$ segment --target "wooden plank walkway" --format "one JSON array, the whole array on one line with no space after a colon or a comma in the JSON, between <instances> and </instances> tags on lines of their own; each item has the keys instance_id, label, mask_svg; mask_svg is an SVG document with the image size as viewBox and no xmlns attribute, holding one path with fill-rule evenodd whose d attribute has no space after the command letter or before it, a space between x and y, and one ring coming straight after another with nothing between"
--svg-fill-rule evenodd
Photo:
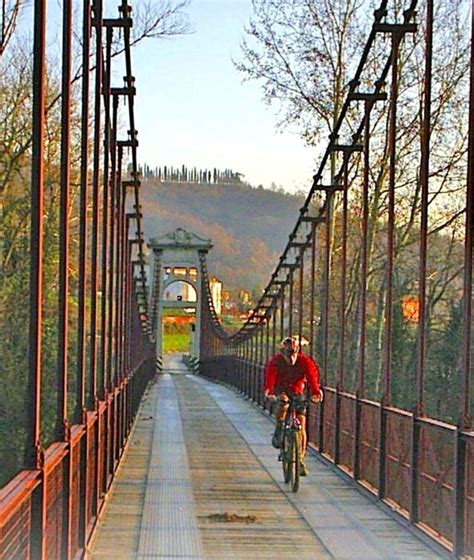
<instances>
[{"instance_id":1,"label":"wooden plank walkway","mask_svg":"<svg viewBox=\"0 0 474 560\"><path fill-rule=\"evenodd\" d=\"M269 445L274 422L253 405L227 388L188 374L178 362L170 361L167 370L150 389L140 411L127 452L88 556L94 560L111 559L258 559L293 558L304 559L433 559L443 557L425 544L316 457L308 456L309 476L301 480L300 492L292 494L283 482L281 465L276 461L277 451Z\"/></svg>"}]
</instances>

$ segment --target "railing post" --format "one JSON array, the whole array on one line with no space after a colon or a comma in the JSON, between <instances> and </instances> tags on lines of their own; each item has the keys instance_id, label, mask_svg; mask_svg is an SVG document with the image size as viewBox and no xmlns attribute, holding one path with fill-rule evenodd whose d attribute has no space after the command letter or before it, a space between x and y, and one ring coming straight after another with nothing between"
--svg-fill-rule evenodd
<instances>
[{"instance_id":1,"label":"railing post","mask_svg":"<svg viewBox=\"0 0 474 560\"><path fill-rule=\"evenodd\" d=\"M42 310L43 286L42 282L43 238L44 174L44 145L46 81L46 0L34 0L34 34L32 150L30 258L29 345L29 355L28 378L29 382L25 455L24 463L27 468L43 468L43 453L41 447L41 394L42 372L41 366ZM33 494L30 555L32 560L43 560L45 556L46 512L46 484L43 470L41 477L41 483Z\"/></svg>"},{"instance_id":2,"label":"railing post","mask_svg":"<svg viewBox=\"0 0 474 560\"><path fill-rule=\"evenodd\" d=\"M265 354L264 365L267 363L270 357L270 328L271 316L267 315L266 324L266 328L265 349ZM275 308L274 310L273 306L271 312L275 313Z\"/></svg>"},{"instance_id":3,"label":"railing post","mask_svg":"<svg viewBox=\"0 0 474 560\"><path fill-rule=\"evenodd\" d=\"M30 560L46 560L46 542L47 520L47 512L46 508L47 498L45 478L44 471L42 471L40 484L35 490L32 495L32 500L31 509L32 513L31 518L31 526L30 533L31 537L30 544Z\"/></svg>"},{"instance_id":4,"label":"railing post","mask_svg":"<svg viewBox=\"0 0 474 560\"><path fill-rule=\"evenodd\" d=\"M340 382L336 382L335 399L335 403L334 426L334 464L337 465L340 463L340 432L341 416L340 412L341 406L341 397L340 393L341 389Z\"/></svg>"},{"instance_id":5,"label":"railing post","mask_svg":"<svg viewBox=\"0 0 474 560\"><path fill-rule=\"evenodd\" d=\"M339 317L340 323L339 360L339 364L338 368L339 372L338 379L336 383L335 404L335 422L334 445L334 462L336 465L340 463L340 442L341 420L341 393L344 389L345 359L345 310L346 288L347 254L347 230L348 208L348 155L344 153L343 166L343 202L342 225L342 247L340 289L340 310Z\"/></svg>"},{"instance_id":6,"label":"railing post","mask_svg":"<svg viewBox=\"0 0 474 560\"><path fill-rule=\"evenodd\" d=\"M258 394L259 380L260 364L259 351L261 347L260 344L260 334L261 330L260 326L256 328L255 335L255 355L254 367L253 390L253 396L252 400L258 404Z\"/></svg>"},{"instance_id":7,"label":"railing post","mask_svg":"<svg viewBox=\"0 0 474 560\"><path fill-rule=\"evenodd\" d=\"M68 397L69 301L69 261L70 257L69 246L70 174L70 140L71 136L70 123L71 101L72 10L72 4L70 0L65 0L62 15L62 57L61 104L61 143L60 166L60 210L59 233L59 250L60 254L59 265L58 319L57 360L57 405L54 434L56 440L67 442L67 453L63 461L64 468L62 480L62 497L63 501L60 549L61 558L68 560L71 556L72 498L72 450L69 425L68 408Z\"/></svg>"},{"instance_id":8,"label":"railing post","mask_svg":"<svg viewBox=\"0 0 474 560\"><path fill-rule=\"evenodd\" d=\"M382 397L380 404L379 427L379 459L378 482L378 495L379 499L384 499L385 495L386 481L386 446L387 424L385 399Z\"/></svg>"},{"instance_id":9,"label":"railing post","mask_svg":"<svg viewBox=\"0 0 474 560\"><path fill-rule=\"evenodd\" d=\"M89 506L89 500L88 483L90 475L90 465L88 459L88 451L90 443L90 439L87 419L88 417L87 412L83 409L82 419L82 423L84 426L84 433L83 440L81 444L79 474L80 478L79 489L79 508L78 531L78 541L79 547L83 550L85 550L87 543L87 514Z\"/></svg>"},{"instance_id":10,"label":"railing post","mask_svg":"<svg viewBox=\"0 0 474 560\"><path fill-rule=\"evenodd\" d=\"M315 354L314 336L315 338L315 285L316 263L316 222L312 221L310 225L311 229L311 249L310 282L310 310L309 314L310 318L309 345L309 353L313 358Z\"/></svg>"},{"instance_id":11,"label":"railing post","mask_svg":"<svg viewBox=\"0 0 474 560\"><path fill-rule=\"evenodd\" d=\"M453 540L453 556L456 558L462 558L465 552L465 543L466 527L465 523L466 495L466 443L464 440L461 427L458 424L455 434L454 459L454 504L455 518Z\"/></svg>"},{"instance_id":12,"label":"railing post","mask_svg":"<svg viewBox=\"0 0 474 560\"><path fill-rule=\"evenodd\" d=\"M357 390L355 396L355 400L354 407L355 405L354 416L354 436L353 459L353 477L355 481L360 480L360 453L361 443L360 439L361 435L361 404L359 390Z\"/></svg>"},{"instance_id":13,"label":"railing post","mask_svg":"<svg viewBox=\"0 0 474 560\"><path fill-rule=\"evenodd\" d=\"M262 348L261 343L261 327L260 325L256 328L255 341L256 346L255 351L255 364L254 368L253 391L253 401L258 404L259 399L258 396L259 379L260 375L261 352Z\"/></svg>"},{"instance_id":14,"label":"railing post","mask_svg":"<svg viewBox=\"0 0 474 560\"><path fill-rule=\"evenodd\" d=\"M247 350L247 357L246 380L246 397L251 400L251 390L252 368L253 361L252 358L252 335L250 334L248 339Z\"/></svg>"},{"instance_id":15,"label":"railing post","mask_svg":"<svg viewBox=\"0 0 474 560\"><path fill-rule=\"evenodd\" d=\"M368 238L369 202L370 158L370 121L371 111L374 101L367 98L364 103L365 114L364 115L364 142L363 155L364 161L362 203L362 240L360 274L360 282L361 290L359 306L359 349L357 378L357 387L355 400L354 439L353 471L355 481L360 478L361 451L360 446L361 424L361 416L362 404L360 400L365 394L366 341L367 299L367 278L368 256Z\"/></svg>"},{"instance_id":16,"label":"railing post","mask_svg":"<svg viewBox=\"0 0 474 560\"><path fill-rule=\"evenodd\" d=\"M276 351L276 347L277 327L277 313L279 308L278 305L278 296L275 296L274 301L272 327L272 340L271 344L270 357L274 355Z\"/></svg>"},{"instance_id":17,"label":"railing post","mask_svg":"<svg viewBox=\"0 0 474 560\"><path fill-rule=\"evenodd\" d=\"M239 336L236 341L236 352L237 374L237 390L242 393L242 357L243 345L241 340Z\"/></svg>"},{"instance_id":18,"label":"railing post","mask_svg":"<svg viewBox=\"0 0 474 560\"><path fill-rule=\"evenodd\" d=\"M304 300L303 298L304 284L304 247L300 247L299 252L299 270L298 293L298 314L299 312L298 321L298 333L300 344L301 344L303 333Z\"/></svg>"},{"instance_id":19,"label":"railing post","mask_svg":"<svg viewBox=\"0 0 474 560\"><path fill-rule=\"evenodd\" d=\"M420 238L419 253L420 257L419 270L419 313L417 339L417 402L413 409L412 424L412 432L411 481L411 497L410 518L412 523L417 523L419 516L418 482L419 462L420 430L419 418L424 416L424 386L426 341L426 285L427 263L428 211L431 121L431 90L432 68L433 16L433 0L427 0L426 7L426 45L424 87L423 112L421 147L420 178L421 197Z\"/></svg>"},{"instance_id":20,"label":"railing post","mask_svg":"<svg viewBox=\"0 0 474 560\"><path fill-rule=\"evenodd\" d=\"M252 400L259 405L259 396L260 364L260 358L262 346L261 343L261 334L262 330L260 325L256 328L255 335L255 359L254 368L253 391L253 396Z\"/></svg>"},{"instance_id":21,"label":"railing post","mask_svg":"<svg viewBox=\"0 0 474 560\"><path fill-rule=\"evenodd\" d=\"M97 410L98 383L97 374L97 346L98 300L97 296L99 284L98 278L99 274L98 266L99 238L99 205L100 183L101 117L102 60L102 5L101 0L94 0L92 7L94 14L95 44L95 73L94 106L94 124L92 188L92 216L91 249L90 300L90 376L90 387L89 392Z\"/></svg>"},{"instance_id":22,"label":"railing post","mask_svg":"<svg viewBox=\"0 0 474 560\"><path fill-rule=\"evenodd\" d=\"M319 408L320 408L319 413L318 437L318 450L321 454L325 451L324 438L324 423L325 405L325 401L323 400L324 401L320 403Z\"/></svg>"},{"instance_id":23,"label":"railing post","mask_svg":"<svg viewBox=\"0 0 474 560\"><path fill-rule=\"evenodd\" d=\"M420 425L418 415L418 407L415 405L412 415L412 421L411 460L411 497L410 520L415 525L418 521L419 514L418 485L419 456L420 436Z\"/></svg>"},{"instance_id":24,"label":"railing post","mask_svg":"<svg viewBox=\"0 0 474 560\"><path fill-rule=\"evenodd\" d=\"M42 313L43 287L42 279L43 244L44 170L44 130L45 86L46 60L45 56L46 42L46 0L35 0L34 9L34 42L33 79L33 107L32 140L31 215L30 252L29 353L29 401L27 409L28 416L25 463L26 467L38 467L41 460L41 393Z\"/></svg>"},{"instance_id":25,"label":"railing post","mask_svg":"<svg viewBox=\"0 0 474 560\"><path fill-rule=\"evenodd\" d=\"M242 360L243 358L242 371L242 390L241 388L242 395L246 396L247 388L247 381L248 359L248 337L246 334L246 337L243 342L243 353Z\"/></svg>"},{"instance_id":26,"label":"railing post","mask_svg":"<svg viewBox=\"0 0 474 560\"><path fill-rule=\"evenodd\" d=\"M81 446L79 472L80 481L79 494L78 545L84 551L87 543L87 519L89 504L88 482L90 477L90 465L88 460L89 434L86 408L93 408L93 396L86 404L87 384L87 273L88 249L88 235L89 147L89 131L90 55L90 32L91 26L90 15L91 7L90 0L83 0L82 44L82 61L81 122L81 153L80 176L79 259L78 314L78 359L76 408L74 414L74 422L84 424L84 436Z\"/></svg>"},{"instance_id":27,"label":"railing post","mask_svg":"<svg viewBox=\"0 0 474 560\"><path fill-rule=\"evenodd\" d=\"M249 389L249 396L250 400L254 400L253 395L254 390L255 368L256 360L255 356L256 348L255 333L254 329L251 334L250 343L251 344L250 349L250 366Z\"/></svg>"},{"instance_id":28,"label":"railing post","mask_svg":"<svg viewBox=\"0 0 474 560\"><path fill-rule=\"evenodd\" d=\"M456 521L453 542L454 553L458 558L465 553L465 546L466 528L465 524L466 502L466 451L467 443L463 437L462 430L472 429L471 391L472 373L472 302L473 280L473 245L474 223L474 10L471 10L471 37L470 70L469 114L468 159L466 198L466 213L464 261L463 306L463 336L461 354L461 364L459 414L457 425L455 448L455 473L454 492Z\"/></svg>"},{"instance_id":29,"label":"railing post","mask_svg":"<svg viewBox=\"0 0 474 560\"><path fill-rule=\"evenodd\" d=\"M252 364L252 338L249 333L247 344L247 356L246 379L246 384L245 391L246 397L250 399L251 378Z\"/></svg>"},{"instance_id":30,"label":"railing post","mask_svg":"<svg viewBox=\"0 0 474 560\"><path fill-rule=\"evenodd\" d=\"M388 122L389 183L388 188L387 243L386 284L384 344L384 358L383 362L384 372L383 394L380 405L379 485L378 494L380 499L385 498L386 474L386 456L387 416L385 407L391 402L392 363L393 294L394 244L395 205L395 184L396 180L397 140L396 136L397 128L398 74L398 61L399 49L402 36L399 31L393 31L391 35L392 44L391 59L391 69L390 104Z\"/></svg>"},{"instance_id":31,"label":"railing post","mask_svg":"<svg viewBox=\"0 0 474 560\"><path fill-rule=\"evenodd\" d=\"M289 274L289 293L288 316L288 332L283 336L292 336L293 332L293 313L294 285L294 267L290 267Z\"/></svg>"},{"instance_id":32,"label":"railing post","mask_svg":"<svg viewBox=\"0 0 474 560\"><path fill-rule=\"evenodd\" d=\"M262 347L260 372L259 379L258 396L259 405L263 406L263 375L264 367L268 358L268 345L269 323L269 318L267 314L266 315L261 330L261 343Z\"/></svg>"},{"instance_id":33,"label":"railing post","mask_svg":"<svg viewBox=\"0 0 474 560\"><path fill-rule=\"evenodd\" d=\"M328 377L329 327L329 300L330 280L331 246L332 205L333 205L332 199L333 191L328 191L326 200L325 243L325 258L323 276L323 283L324 287L322 308L323 326L323 352L322 375L322 385L326 386ZM319 429L319 452L323 453L325 448L324 435L324 425L325 403L324 399L320 406Z\"/></svg>"},{"instance_id":34,"label":"railing post","mask_svg":"<svg viewBox=\"0 0 474 560\"><path fill-rule=\"evenodd\" d=\"M280 317L280 340L282 340L285 336L284 320L285 318L285 297L286 283L282 283L280 289L280 302L281 306Z\"/></svg>"}]
</instances>

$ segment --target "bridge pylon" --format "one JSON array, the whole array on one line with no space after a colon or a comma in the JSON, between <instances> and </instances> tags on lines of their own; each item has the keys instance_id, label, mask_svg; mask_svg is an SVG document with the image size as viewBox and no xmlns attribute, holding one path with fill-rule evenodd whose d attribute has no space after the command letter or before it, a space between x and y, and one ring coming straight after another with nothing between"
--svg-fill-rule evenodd
<instances>
[{"instance_id":1,"label":"bridge pylon","mask_svg":"<svg viewBox=\"0 0 474 560\"><path fill-rule=\"evenodd\" d=\"M201 260L213 246L210 240L201 237L178 227L175 231L151 239L149 245L153 252L153 276L152 283L151 320L156 342L156 358L158 364L162 363L163 355L163 326L164 310L169 308L189 311L190 315L195 317L191 330L191 341L189 351L190 362L197 364L200 358L200 341L202 314L202 295Z\"/></svg>"}]
</instances>

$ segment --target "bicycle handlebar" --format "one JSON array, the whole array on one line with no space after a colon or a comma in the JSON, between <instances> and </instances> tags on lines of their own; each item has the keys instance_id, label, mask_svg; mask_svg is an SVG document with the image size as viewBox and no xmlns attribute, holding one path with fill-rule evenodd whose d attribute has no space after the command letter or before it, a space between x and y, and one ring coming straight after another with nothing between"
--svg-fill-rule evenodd
<instances>
[{"instance_id":1,"label":"bicycle handlebar","mask_svg":"<svg viewBox=\"0 0 474 560\"><path fill-rule=\"evenodd\" d=\"M279 401L281 403L285 403L289 404L298 401L298 403L307 406L311 404L320 404L324 398L321 398L316 402L311 399L313 398L299 400L295 398L298 395L292 395L287 397L287 399L279 397L275 395L264 395L267 399L273 402Z\"/></svg>"}]
</instances>

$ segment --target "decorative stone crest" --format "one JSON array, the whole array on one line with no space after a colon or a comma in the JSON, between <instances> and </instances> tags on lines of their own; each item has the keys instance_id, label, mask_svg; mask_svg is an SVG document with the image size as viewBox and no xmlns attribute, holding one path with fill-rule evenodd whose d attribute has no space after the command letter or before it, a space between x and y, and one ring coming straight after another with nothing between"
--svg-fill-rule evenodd
<instances>
[{"instance_id":1,"label":"decorative stone crest","mask_svg":"<svg viewBox=\"0 0 474 560\"><path fill-rule=\"evenodd\" d=\"M149 244L151 248L156 250L174 247L180 247L193 248L199 250L208 250L212 248L211 240L203 238L191 232L186 231L182 228L177 228L174 232L170 232L166 234L151 239Z\"/></svg>"}]
</instances>

